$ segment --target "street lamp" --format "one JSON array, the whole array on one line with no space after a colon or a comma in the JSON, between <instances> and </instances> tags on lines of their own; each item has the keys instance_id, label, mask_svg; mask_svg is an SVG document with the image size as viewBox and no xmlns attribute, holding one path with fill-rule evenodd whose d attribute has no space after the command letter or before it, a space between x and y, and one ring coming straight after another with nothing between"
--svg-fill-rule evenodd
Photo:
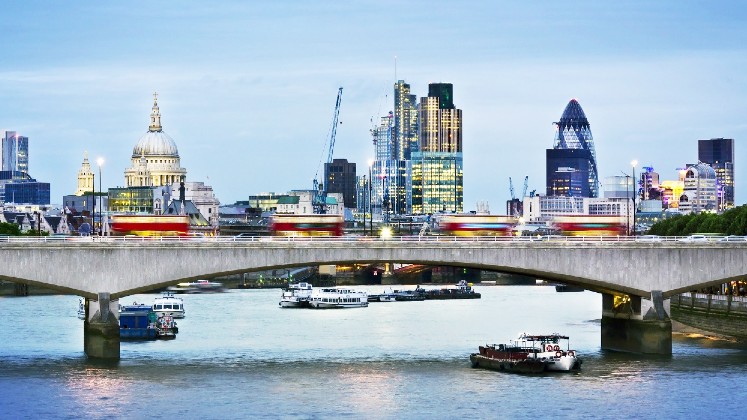
<instances>
[{"instance_id":1,"label":"street lamp","mask_svg":"<svg viewBox=\"0 0 747 420\"><path fill-rule=\"evenodd\" d=\"M630 205L627 200L631 197L630 192L630 182L631 176L621 171L626 179L626 202L625 200L626 206L626 234L631 237L630 218Z\"/></svg>"},{"instance_id":2,"label":"street lamp","mask_svg":"<svg viewBox=\"0 0 747 420\"><path fill-rule=\"evenodd\" d=\"M100 221L99 228L99 235L103 237L103 230L102 207L102 167L104 163L104 159L101 157L97 158L97 162L99 170L99 223ZM95 201L95 196L94 199Z\"/></svg>"},{"instance_id":3,"label":"street lamp","mask_svg":"<svg viewBox=\"0 0 747 420\"><path fill-rule=\"evenodd\" d=\"M92 183L91 208L90 217L91 215L91 222L89 234L92 237L95 233L95 220L96 204L95 177L95 173L92 172L91 175L92 179Z\"/></svg>"},{"instance_id":4,"label":"street lamp","mask_svg":"<svg viewBox=\"0 0 747 420\"><path fill-rule=\"evenodd\" d=\"M635 200L637 193L637 189L636 187L637 183L635 175L635 169L638 163L637 159L630 162L632 167L633 189L632 203L633 205L633 223L632 236L635 236L636 232L636 209Z\"/></svg>"},{"instance_id":5,"label":"street lamp","mask_svg":"<svg viewBox=\"0 0 747 420\"><path fill-rule=\"evenodd\" d=\"M368 163L369 170L368 185L368 198L367 202L370 219L370 235L373 235L373 225L372 202L372 172L373 160L369 160ZM365 231L365 225L364 228Z\"/></svg>"}]
</instances>

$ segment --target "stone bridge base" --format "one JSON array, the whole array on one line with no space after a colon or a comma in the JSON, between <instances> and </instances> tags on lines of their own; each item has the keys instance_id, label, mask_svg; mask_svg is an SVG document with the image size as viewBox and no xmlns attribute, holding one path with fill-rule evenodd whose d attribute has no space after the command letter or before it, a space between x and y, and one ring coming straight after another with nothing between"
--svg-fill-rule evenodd
<instances>
[{"instance_id":1,"label":"stone bridge base","mask_svg":"<svg viewBox=\"0 0 747 420\"><path fill-rule=\"evenodd\" d=\"M109 293L99 293L99 297L98 301L86 299L86 318L84 324L84 348L85 354L92 359L120 360L120 334L119 323L117 318L118 310L118 301L110 301Z\"/></svg>"},{"instance_id":2,"label":"stone bridge base","mask_svg":"<svg viewBox=\"0 0 747 420\"><path fill-rule=\"evenodd\" d=\"M603 349L635 353L668 355L672 355L672 326L667 309L669 301L664 301L660 292L654 291L651 300L643 300L639 297L603 295L603 313L601 321L601 345Z\"/></svg>"}]
</instances>

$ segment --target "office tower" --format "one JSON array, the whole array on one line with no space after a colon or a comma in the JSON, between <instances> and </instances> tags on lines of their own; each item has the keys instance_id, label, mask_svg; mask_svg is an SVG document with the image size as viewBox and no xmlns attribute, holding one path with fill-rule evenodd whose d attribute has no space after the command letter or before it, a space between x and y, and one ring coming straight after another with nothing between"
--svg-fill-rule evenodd
<instances>
[{"instance_id":1,"label":"office tower","mask_svg":"<svg viewBox=\"0 0 747 420\"><path fill-rule=\"evenodd\" d=\"M417 105L416 96L410 93L410 85L404 82L404 80L400 80L395 84L394 91L395 110L394 113L395 159L400 160L407 160L411 159L411 151L418 151L417 132Z\"/></svg>"},{"instance_id":2,"label":"office tower","mask_svg":"<svg viewBox=\"0 0 747 420\"><path fill-rule=\"evenodd\" d=\"M20 136L14 131L6 131L3 139L2 140L2 170L7 171L16 171L28 173L28 137Z\"/></svg>"},{"instance_id":3,"label":"office tower","mask_svg":"<svg viewBox=\"0 0 747 420\"><path fill-rule=\"evenodd\" d=\"M371 171L371 200L370 204L372 213L383 215L382 220L387 221L390 214L403 214L407 212L405 171L406 167L405 160L397 159L397 150L394 120L394 113L390 112L387 116L381 117L379 125L371 130L375 153L375 160L372 164Z\"/></svg>"},{"instance_id":4,"label":"office tower","mask_svg":"<svg viewBox=\"0 0 747 420\"><path fill-rule=\"evenodd\" d=\"M463 211L463 169L462 146L462 110L455 108L453 98L453 85L445 83L429 84L429 96L421 98L418 108L418 150L411 153L412 158L408 163L408 174L409 206L414 214L427 214L439 212L454 212L459 213Z\"/></svg>"},{"instance_id":5,"label":"office tower","mask_svg":"<svg viewBox=\"0 0 747 420\"><path fill-rule=\"evenodd\" d=\"M703 163L698 163L687 168L684 179L684 190L679 200L679 209L682 214L708 212L716 212L718 207L717 192L717 182L715 170L707 164Z\"/></svg>"},{"instance_id":6,"label":"office tower","mask_svg":"<svg viewBox=\"0 0 747 420\"><path fill-rule=\"evenodd\" d=\"M734 207L735 202L734 191L734 139L714 138L707 140L698 140L698 161L709 164L715 171L719 187L718 211L721 212L727 209Z\"/></svg>"},{"instance_id":7,"label":"office tower","mask_svg":"<svg viewBox=\"0 0 747 420\"><path fill-rule=\"evenodd\" d=\"M333 163L325 163L325 175L326 189L328 193L342 193L344 205L347 208L351 208L355 209L357 207L356 186L356 163L348 162L347 159L333 159Z\"/></svg>"},{"instance_id":8,"label":"office tower","mask_svg":"<svg viewBox=\"0 0 747 420\"><path fill-rule=\"evenodd\" d=\"M548 196L565 196L598 197L598 172L593 140L589 123L582 108L576 100L572 99L565 108L559 122L555 123L556 131L553 149L548 149L546 155L546 187Z\"/></svg>"},{"instance_id":9,"label":"office tower","mask_svg":"<svg viewBox=\"0 0 747 420\"><path fill-rule=\"evenodd\" d=\"M638 197L642 200L661 200L662 196L662 192L660 187L659 174L655 172L653 167L643 167L643 170L640 174L640 195Z\"/></svg>"}]
</instances>

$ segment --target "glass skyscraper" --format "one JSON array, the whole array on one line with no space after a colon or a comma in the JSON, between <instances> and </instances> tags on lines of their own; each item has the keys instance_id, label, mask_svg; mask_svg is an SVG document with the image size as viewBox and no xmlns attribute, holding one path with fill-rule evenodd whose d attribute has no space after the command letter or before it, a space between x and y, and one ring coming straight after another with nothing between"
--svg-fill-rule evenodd
<instances>
[{"instance_id":1,"label":"glass skyscraper","mask_svg":"<svg viewBox=\"0 0 747 420\"><path fill-rule=\"evenodd\" d=\"M413 214L428 214L440 212L463 212L463 168L462 145L462 110L455 108L453 98L453 85L446 83L429 84L429 96L421 98L418 108L418 151L411 152L411 159L408 163L408 188L410 192L408 205Z\"/></svg>"},{"instance_id":2,"label":"glass skyscraper","mask_svg":"<svg viewBox=\"0 0 747 420\"><path fill-rule=\"evenodd\" d=\"M698 140L698 161L709 164L715 171L719 188L718 211L721 212L727 209L734 207L735 200L734 195L734 139L714 138L706 140Z\"/></svg>"},{"instance_id":3,"label":"glass skyscraper","mask_svg":"<svg viewBox=\"0 0 747 420\"><path fill-rule=\"evenodd\" d=\"M553 149L547 149L546 160L546 187L548 196L565 196L598 197L599 180L593 139L589 123L582 108L576 100L572 99L565 108L559 122L555 123L556 130Z\"/></svg>"},{"instance_id":4,"label":"glass skyscraper","mask_svg":"<svg viewBox=\"0 0 747 420\"><path fill-rule=\"evenodd\" d=\"M2 140L2 170L7 171L16 171L28 173L28 137L20 136L14 131L6 131L3 139Z\"/></svg>"}]
</instances>

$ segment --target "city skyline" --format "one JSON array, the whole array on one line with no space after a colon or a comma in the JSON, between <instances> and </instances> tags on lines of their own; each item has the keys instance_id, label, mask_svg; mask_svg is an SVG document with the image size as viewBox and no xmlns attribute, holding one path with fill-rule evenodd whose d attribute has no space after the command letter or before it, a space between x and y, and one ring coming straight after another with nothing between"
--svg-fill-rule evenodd
<instances>
[{"instance_id":1,"label":"city skyline","mask_svg":"<svg viewBox=\"0 0 747 420\"><path fill-rule=\"evenodd\" d=\"M338 86L344 89L334 157L356 163L362 176L374 154L368 131L394 107L393 88L398 79L406 81L417 98L428 95L428 83L453 83L458 107L464 110L464 210L474 209L478 201L489 201L491 213L503 213L509 196L508 179L529 176L529 190L545 191L545 150L553 146L553 125L570 99L578 98L592 125L600 179L629 171L631 159L655 168L664 180L676 178L676 168L698 161L698 139L735 138L736 204L745 203L747 186L739 180L745 152L740 144L747 135L744 66L747 31L742 25L746 7L728 2L700 4L694 2L630 3L610 5L581 2L503 6L485 2L446 3L420 2L378 2L350 4L293 2L257 5L229 2L218 8L196 2L180 3L180 9L156 8L145 1L112 6L91 2L63 5L30 2L6 5L8 21L22 23L8 34L0 80L0 131L13 131L28 138L32 177L52 181L52 203L60 203L62 195L75 193L82 154L86 150L93 161L104 156L103 187L125 186L123 171L129 166L133 147L148 128L152 92L158 91L163 123L177 144L189 180L211 184L222 203L230 203L260 192L308 188L322 157ZM431 36L422 38L411 36L418 26L434 23Z\"/></svg>"}]
</instances>

